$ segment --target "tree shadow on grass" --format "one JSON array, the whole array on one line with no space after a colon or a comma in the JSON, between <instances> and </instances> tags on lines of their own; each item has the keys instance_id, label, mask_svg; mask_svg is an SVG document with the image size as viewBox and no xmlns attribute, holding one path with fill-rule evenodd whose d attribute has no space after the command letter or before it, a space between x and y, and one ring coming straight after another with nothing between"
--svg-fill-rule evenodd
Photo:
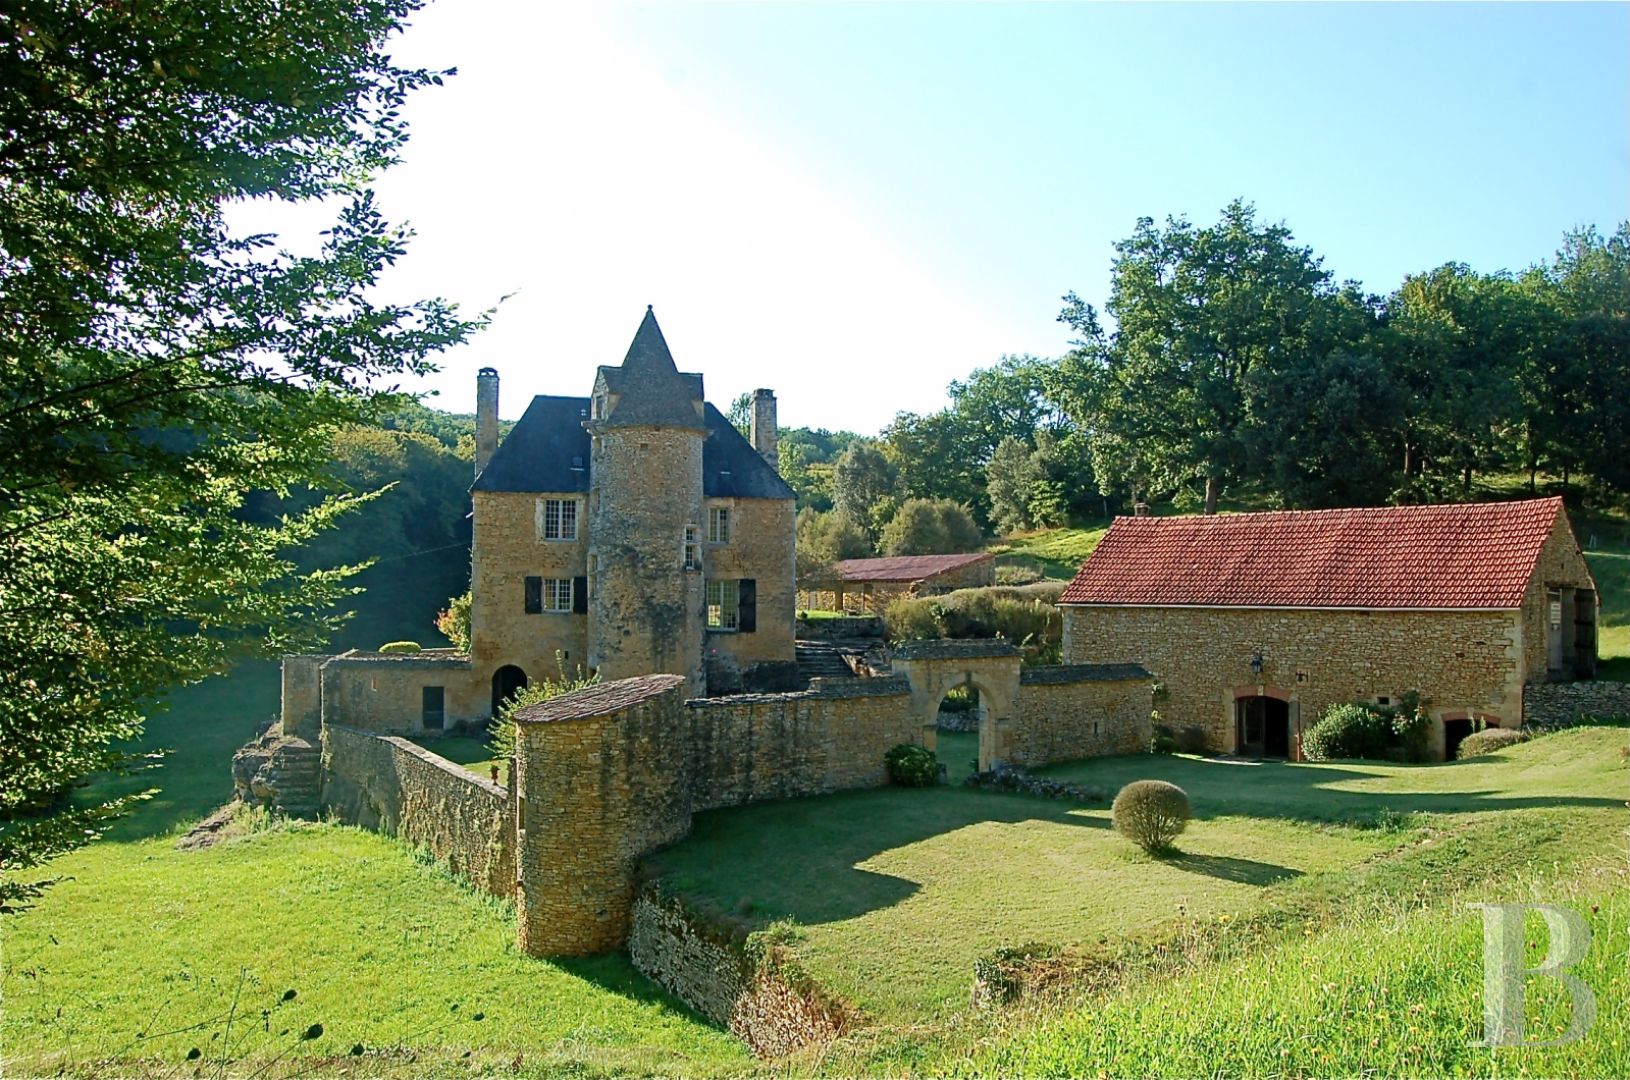
<instances>
[{"instance_id":1,"label":"tree shadow on grass","mask_svg":"<svg viewBox=\"0 0 1630 1080\"><path fill-rule=\"evenodd\" d=\"M1182 851L1174 851L1157 857L1162 864L1186 871L1227 881L1258 886L1266 886L1302 876L1303 871L1275 864L1225 856L1207 855Z\"/></svg>"}]
</instances>

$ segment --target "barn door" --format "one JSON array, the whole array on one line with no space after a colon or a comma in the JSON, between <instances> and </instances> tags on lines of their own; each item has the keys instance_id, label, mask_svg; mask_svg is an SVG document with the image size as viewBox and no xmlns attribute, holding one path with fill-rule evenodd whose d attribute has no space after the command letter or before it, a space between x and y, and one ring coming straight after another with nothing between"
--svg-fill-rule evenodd
<instances>
[{"instance_id":1,"label":"barn door","mask_svg":"<svg viewBox=\"0 0 1630 1080\"><path fill-rule=\"evenodd\" d=\"M1580 589L1575 591L1574 616L1574 677L1584 679L1595 678L1597 663L1597 604L1595 591Z\"/></svg>"}]
</instances>

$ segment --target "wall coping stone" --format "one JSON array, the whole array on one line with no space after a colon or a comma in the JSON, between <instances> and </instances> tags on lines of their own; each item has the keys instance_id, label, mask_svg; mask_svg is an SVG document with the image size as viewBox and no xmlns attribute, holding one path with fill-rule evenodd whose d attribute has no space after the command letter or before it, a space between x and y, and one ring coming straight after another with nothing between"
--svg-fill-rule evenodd
<instances>
[{"instance_id":1,"label":"wall coping stone","mask_svg":"<svg viewBox=\"0 0 1630 1080\"><path fill-rule=\"evenodd\" d=\"M1079 682L1148 680L1154 677L1139 664L1066 664L1041 666L1022 669L1020 679L1021 685L1069 684Z\"/></svg>"},{"instance_id":2,"label":"wall coping stone","mask_svg":"<svg viewBox=\"0 0 1630 1080\"><path fill-rule=\"evenodd\" d=\"M774 693L751 693L690 699L685 702L687 707L700 709L760 704L778 704L803 700L840 699L867 697L904 696L910 693L909 681L904 676L858 677L851 678L813 678L809 690Z\"/></svg>"},{"instance_id":3,"label":"wall coping stone","mask_svg":"<svg viewBox=\"0 0 1630 1080\"><path fill-rule=\"evenodd\" d=\"M893 654L896 660L966 659L1019 656L1020 650L1010 641L999 638L987 639L935 639L904 642L894 647Z\"/></svg>"},{"instance_id":4,"label":"wall coping stone","mask_svg":"<svg viewBox=\"0 0 1630 1080\"><path fill-rule=\"evenodd\" d=\"M395 736L385 735L331 723L326 726L329 731L365 739L377 740L391 746L398 751L417 758L429 765L498 798L506 798L508 793L506 788L480 776L451 761L440 756L409 740Z\"/></svg>"},{"instance_id":5,"label":"wall coping stone","mask_svg":"<svg viewBox=\"0 0 1630 1080\"><path fill-rule=\"evenodd\" d=\"M518 724L553 723L607 716L627 709L684 685L687 681L684 676L668 674L652 674L624 679L592 686L528 706L514 713L513 720Z\"/></svg>"},{"instance_id":6,"label":"wall coping stone","mask_svg":"<svg viewBox=\"0 0 1630 1080\"><path fill-rule=\"evenodd\" d=\"M375 665L386 665L399 668L436 670L441 669L470 670L472 666L469 655L446 650L423 650L418 653L381 653L353 650L330 657L321 667L328 668L365 667Z\"/></svg>"}]
</instances>

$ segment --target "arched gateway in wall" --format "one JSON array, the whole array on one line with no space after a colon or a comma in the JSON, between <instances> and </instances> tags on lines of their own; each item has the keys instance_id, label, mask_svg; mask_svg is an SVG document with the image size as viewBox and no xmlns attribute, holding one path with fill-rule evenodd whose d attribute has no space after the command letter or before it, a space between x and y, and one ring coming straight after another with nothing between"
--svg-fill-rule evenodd
<instances>
[{"instance_id":1,"label":"arched gateway in wall","mask_svg":"<svg viewBox=\"0 0 1630 1080\"><path fill-rule=\"evenodd\" d=\"M903 643L893 653L893 671L908 678L911 689L911 708L921 724L921 743L930 750L937 750L937 715L941 702L951 688L967 683L979 691L980 707L978 769L988 770L994 761L1008 758L1007 736L1010 726L1017 717L1021 662L1019 650L1010 642L999 639L973 640L932 640Z\"/></svg>"}]
</instances>

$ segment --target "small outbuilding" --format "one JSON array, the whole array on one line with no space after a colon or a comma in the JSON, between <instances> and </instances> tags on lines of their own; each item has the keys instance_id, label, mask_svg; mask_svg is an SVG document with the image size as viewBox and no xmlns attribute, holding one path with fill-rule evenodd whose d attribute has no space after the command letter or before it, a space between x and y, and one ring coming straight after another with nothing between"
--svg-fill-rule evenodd
<instances>
[{"instance_id":1,"label":"small outbuilding","mask_svg":"<svg viewBox=\"0 0 1630 1080\"><path fill-rule=\"evenodd\" d=\"M899 598L942 594L958 589L993 585L995 561L991 553L965 553L961 554L917 555L841 560L800 592L800 608L880 615L889 602Z\"/></svg>"},{"instance_id":2,"label":"small outbuilding","mask_svg":"<svg viewBox=\"0 0 1630 1080\"><path fill-rule=\"evenodd\" d=\"M1333 704L1357 701L1392 704L1413 690L1429 704L1436 754L1452 758L1459 741L1478 726L1521 726L1525 685L1595 676L1599 595L1559 497L1511 502L1253 513L1215 516L1119 517L1061 597L1066 663L1142 663L1165 688L1158 708L1167 724L1201 728L1211 750L1263 757L1300 758L1300 733Z\"/></svg>"}]
</instances>

